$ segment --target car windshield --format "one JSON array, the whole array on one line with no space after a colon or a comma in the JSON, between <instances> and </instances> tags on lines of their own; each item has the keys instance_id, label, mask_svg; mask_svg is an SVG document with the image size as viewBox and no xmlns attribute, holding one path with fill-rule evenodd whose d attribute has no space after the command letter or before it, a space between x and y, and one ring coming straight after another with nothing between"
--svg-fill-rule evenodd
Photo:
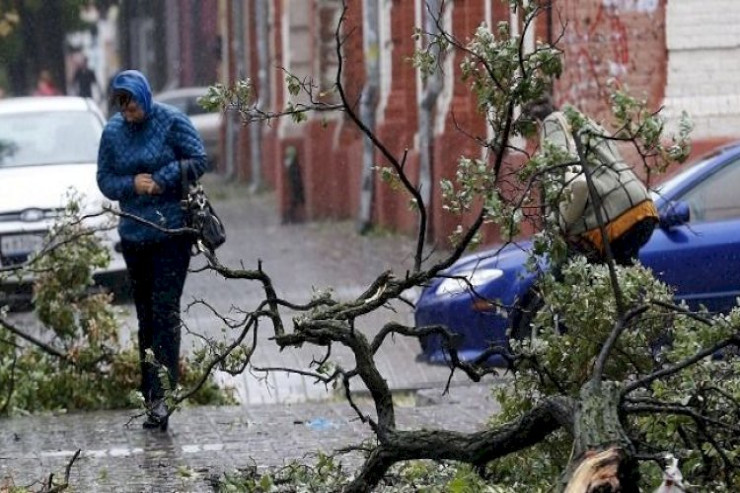
<instances>
[{"instance_id":1,"label":"car windshield","mask_svg":"<svg viewBox=\"0 0 740 493\"><path fill-rule=\"evenodd\" d=\"M99 143L102 131L102 124L94 113L82 111L70 111L68 112L47 112L8 114L0 114L0 168L23 166L92 162L96 162Z\"/></svg>"},{"instance_id":2,"label":"car windshield","mask_svg":"<svg viewBox=\"0 0 740 493\"><path fill-rule=\"evenodd\" d=\"M205 93L202 94L186 96L158 96L156 100L175 107L190 116L206 114L213 112L206 109L201 106L198 101L200 97L205 95Z\"/></svg>"},{"instance_id":3,"label":"car windshield","mask_svg":"<svg viewBox=\"0 0 740 493\"><path fill-rule=\"evenodd\" d=\"M697 162L688 168L672 177L656 187L652 194L654 200L658 200L664 196L672 195L675 189L680 188L688 181L690 181L693 177L702 173L708 167L712 166L716 158L728 150L723 148L711 153L703 157Z\"/></svg>"}]
</instances>

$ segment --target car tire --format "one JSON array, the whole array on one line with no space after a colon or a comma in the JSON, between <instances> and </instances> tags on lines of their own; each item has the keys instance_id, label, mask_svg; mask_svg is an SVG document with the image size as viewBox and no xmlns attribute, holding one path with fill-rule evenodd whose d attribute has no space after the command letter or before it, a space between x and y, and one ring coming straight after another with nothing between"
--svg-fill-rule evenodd
<instances>
[{"instance_id":1,"label":"car tire","mask_svg":"<svg viewBox=\"0 0 740 493\"><path fill-rule=\"evenodd\" d=\"M114 303L129 302L132 298L132 291L131 280L127 272L124 271L116 277L110 287L110 291L114 294Z\"/></svg>"},{"instance_id":2,"label":"car tire","mask_svg":"<svg viewBox=\"0 0 740 493\"><path fill-rule=\"evenodd\" d=\"M517 317L515 317L511 335L511 339L520 340L531 339L536 338L539 332L538 328L533 326L533 322L539 312L543 308L545 303L543 298L540 293L535 290L532 290L525 296ZM566 328L562 323L558 323L558 333L562 334L566 332Z\"/></svg>"},{"instance_id":3,"label":"car tire","mask_svg":"<svg viewBox=\"0 0 740 493\"><path fill-rule=\"evenodd\" d=\"M518 311L518 316L514 318L514 323L512 327L511 338L516 340L520 340L530 339L536 336L535 329L532 324L537 314L544 305L544 300L539 294L534 291L530 291L523 301Z\"/></svg>"}]
</instances>

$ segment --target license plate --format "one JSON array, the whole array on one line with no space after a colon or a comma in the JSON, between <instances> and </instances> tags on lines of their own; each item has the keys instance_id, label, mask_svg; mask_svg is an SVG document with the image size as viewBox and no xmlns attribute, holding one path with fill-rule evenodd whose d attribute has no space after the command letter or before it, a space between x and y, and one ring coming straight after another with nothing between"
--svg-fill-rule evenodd
<instances>
[{"instance_id":1,"label":"license plate","mask_svg":"<svg viewBox=\"0 0 740 493\"><path fill-rule=\"evenodd\" d=\"M3 256L9 257L14 256L27 255L33 252L40 250L43 244L43 238L41 235L33 234L21 234L17 235L0 236L0 251Z\"/></svg>"}]
</instances>

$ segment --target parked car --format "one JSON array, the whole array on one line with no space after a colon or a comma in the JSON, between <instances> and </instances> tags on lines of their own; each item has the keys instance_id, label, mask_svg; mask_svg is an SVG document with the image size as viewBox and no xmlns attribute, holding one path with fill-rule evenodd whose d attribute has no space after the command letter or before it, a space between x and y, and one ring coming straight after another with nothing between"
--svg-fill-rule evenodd
<instances>
[{"instance_id":1,"label":"parked car","mask_svg":"<svg viewBox=\"0 0 740 493\"><path fill-rule=\"evenodd\" d=\"M695 164L662 184L653 196L660 215L660 224L640 253L640 262L652 269L657 277L675 288L677 301L684 300L693 308L703 306L712 311L726 312L736 305L740 289L740 175L740 141L718 149ZM422 291L415 310L415 325L420 326L439 324L462 336L459 356L466 361L474 359L491 344L508 344L507 330L519 338L530 334L524 309L532 298L531 289L537 275L527 270L524 265L531 248L529 240L501 247L497 246L460 259L444 274L465 277L481 296L515 307L506 314L491 309L471 294L466 284L454 279L440 277ZM445 361L445 353L438 335L422 339L422 359L437 363Z\"/></svg>"},{"instance_id":2,"label":"parked car","mask_svg":"<svg viewBox=\"0 0 740 493\"><path fill-rule=\"evenodd\" d=\"M154 96L154 100L177 108L188 115L204 142L211 169L215 168L220 159L221 114L217 112L211 112L203 108L198 102L198 98L207 95L208 87L185 87L161 92Z\"/></svg>"},{"instance_id":3,"label":"parked car","mask_svg":"<svg viewBox=\"0 0 740 493\"><path fill-rule=\"evenodd\" d=\"M92 211L99 211L107 201L97 187L96 177L98 148L104 124L103 114L92 99L61 96L57 97L21 97L0 100L0 206L0 266L17 265L26 261L31 253L41 247L45 235L65 203L70 189L83 196L83 203ZM99 231L100 238L112 253L109 267L94 274L100 284L117 290L125 289L128 279L124 261L120 252L120 239L116 230ZM0 294L0 301L11 301L16 296L27 296L29 275L17 282L6 282ZM110 221L101 216L99 222Z\"/></svg>"}]
</instances>

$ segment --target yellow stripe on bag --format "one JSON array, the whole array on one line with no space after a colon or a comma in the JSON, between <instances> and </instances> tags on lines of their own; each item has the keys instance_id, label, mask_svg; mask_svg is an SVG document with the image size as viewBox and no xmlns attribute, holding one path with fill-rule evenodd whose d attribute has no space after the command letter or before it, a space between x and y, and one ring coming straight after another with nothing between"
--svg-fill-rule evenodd
<instances>
[{"instance_id":1,"label":"yellow stripe on bag","mask_svg":"<svg viewBox=\"0 0 740 493\"><path fill-rule=\"evenodd\" d=\"M644 219L651 217L658 218L658 213L652 200L646 200L625 212L610 223L606 225L605 229L610 242L618 238L638 222ZM604 250L600 228L597 227L583 233L581 235L603 254Z\"/></svg>"}]
</instances>

